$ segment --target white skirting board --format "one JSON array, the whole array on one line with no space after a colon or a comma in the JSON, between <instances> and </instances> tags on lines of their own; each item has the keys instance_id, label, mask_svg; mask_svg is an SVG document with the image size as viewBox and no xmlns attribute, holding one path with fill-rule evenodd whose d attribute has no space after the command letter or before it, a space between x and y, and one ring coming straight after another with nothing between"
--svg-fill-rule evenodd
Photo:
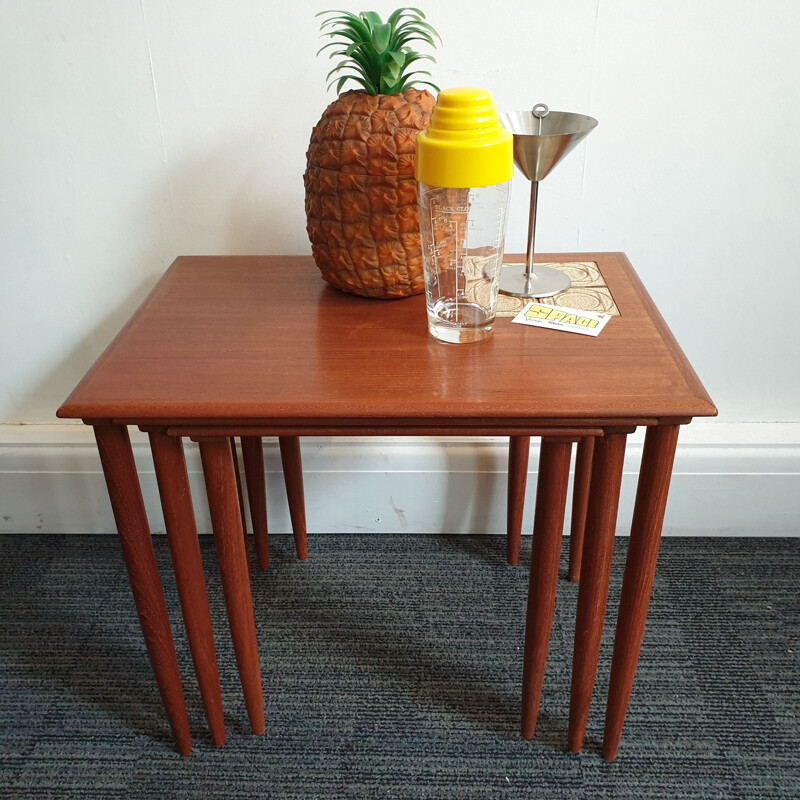
<instances>
[{"instance_id":1,"label":"white skirting board","mask_svg":"<svg viewBox=\"0 0 800 800\"><path fill-rule=\"evenodd\" d=\"M445 439L424 437L362 438L302 438L307 518L309 533L506 533L507 439L501 437ZM681 431L664 531L665 535L800 536L800 423L728 423L697 421ZM115 527L91 430L80 424L0 425L0 533L114 533ZM276 438L264 439L270 532L283 534L291 530ZM132 428L131 435L152 531L163 532L163 520L146 436ZM617 534L628 534L643 439L640 430L628 443ZM187 462L200 533L211 532L197 446L186 444ZM531 451L523 532L531 533L539 449L535 439Z\"/></svg>"}]
</instances>

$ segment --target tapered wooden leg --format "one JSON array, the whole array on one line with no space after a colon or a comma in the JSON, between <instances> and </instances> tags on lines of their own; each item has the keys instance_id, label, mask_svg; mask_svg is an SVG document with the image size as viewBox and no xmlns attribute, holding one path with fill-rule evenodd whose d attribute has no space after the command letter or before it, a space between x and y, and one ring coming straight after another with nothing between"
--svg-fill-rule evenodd
<instances>
[{"instance_id":1,"label":"tapered wooden leg","mask_svg":"<svg viewBox=\"0 0 800 800\"><path fill-rule=\"evenodd\" d=\"M541 447L534 522L525 641L522 704L522 736L527 739L534 736L547 658L556 591L569 471L571 443L543 438Z\"/></svg>"},{"instance_id":2,"label":"tapered wooden leg","mask_svg":"<svg viewBox=\"0 0 800 800\"><path fill-rule=\"evenodd\" d=\"M242 535L243 535L248 564L248 574L252 574L250 559L250 550L248 540L243 491L237 450L235 437L230 437L230 446L232 458L241 519L242 523Z\"/></svg>"},{"instance_id":3,"label":"tapered wooden leg","mask_svg":"<svg viewBox=\"0 0 800 800\"><path fill-rule=\"evenodd\" d=\"M269 547L265 479L262 437L241 437L247 492L259 567L266 570L269 566Z\"/></svg>"},{"instance_id":4,"label":"tapered wooden leg","mask_svg":"<svg viewBox=\"0 0 800 800\"><path fill-rule=\"evenodd\" d=\"M569 747L572 752L579 752L583 743L597 667L606 606L626 440L626 434L612 432L597 440L594 449L594 462L589 493L588 515L586 521L586 536L583 546L583 558L576 620L569 727Z\"/></svg>"},{"instance_id":5,"label":"tapered wooden leg","mask_svg":"<svg viewBox=\"0 0 800 800\"><path fill-rule=\"evenodd\" d=\"M530 436L510 436L509 441L508 470L507 520L507 563L514 566L518 563L521 540L521 532L530 448Z\"/></svg>"},{"instance_id":6,"label":"tapered wooden leg","mask_svg":"<svg viewBox=\"0 0 800 800\"><path fill-rule=\"evenodd\" d=\"M238 455L235 437L230 437L230 447L233 465L237 494L243 531L245 536L247 535L246 525L245 508Z\"/></svg>"},{"instance_id":7,"label":"tapered wooden leg","mask_svg":"<svg viewBox=\"0 0 800 800\"><path fill-rule=\"evenodd\" d=\"M616 758L642 643L655 572L666 505L679 430L679 425L665 425L648 428L646 435L631 529L630 540L621 594L610 680L603 746L603 757L610 762Z\"/></svg>"},{"instance_id":8,"label":"tapered wooden leg","mask_svg":"<svg viewBox=\"0 0 800 800\"><path fill-rule=\"evenodd\" d=\"M200 441L200 449L226 607L234 649L251 726L254 733L263 735L265 728L263 697L253 607L249 581L248 562L241 533L242 527L234 474L234 469L229 442L225 438Z\"/></svg>"},{"instance_id":9,"label":"tapered wooden leg","mask_svg":"<svg viewBox=\"0 0 800 800\"><path fill-rule=\"evenodd\" d=\"M580 578L584 533L588 504L592 462L595 443L595 437L584 437L578 442L573 487L568 578L572 582L577 582Z\"/></svg>"},{"instance_id":10,"label":"tapered wooden leg","mask_svg":"<svg viewBox=\"0 0 800 800\"><path fill-rule=\"evenodd\" d=\"M150 659L172 732L180 753L185 756L191 752L191 737L173 639L162 588L159 577L147 519L127 428L111 424L96 424L94 431L136 608Z\"/></svg>"},{"instance_id":11,"label":"tapered wooden leg","mask_svg":"<svg viewBox=\"0 0 800 800\"><path fill-rule=\"evenodd\" d=\"M225 744L226 737L216 653L202 561L187 473L183 448L181 440L158 431L151 431L149 435L174 571L188 640L203 703L214 743L218 745Z\"/></svg>"},{"instance_id":12,"label":"tapered wooden leg","mask_svg":"<svg viewBox=\"0 0 800 800\"><path fill-rule=\"evenodd\" d=\"M280 436L279 443L285 484L297 555L300 560L306 560L308 553L302 466L299 436Z\"/></svg>"}]
</instances>

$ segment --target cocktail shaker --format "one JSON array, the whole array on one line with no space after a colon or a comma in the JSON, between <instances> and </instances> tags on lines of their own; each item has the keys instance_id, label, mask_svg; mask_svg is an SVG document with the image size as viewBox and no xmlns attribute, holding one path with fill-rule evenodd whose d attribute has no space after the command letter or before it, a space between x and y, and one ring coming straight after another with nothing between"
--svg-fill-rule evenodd
<instances>
[{"instance_id":1,"label":"cocktail shaker","mask_svg":"<svg viewBox=\"0 0 800 800\"><path fill-rule=\"evenodd\" d=\"M451 343L475 342L487 338L493 330L506 226L510 183L513 172L513 136L501 126L498 113L489 92L476 88L453 88L439 93L428 128L416 137L416 178L418 182L418 205L429 333L436 339Z\"/></svg>"}]
</instances>

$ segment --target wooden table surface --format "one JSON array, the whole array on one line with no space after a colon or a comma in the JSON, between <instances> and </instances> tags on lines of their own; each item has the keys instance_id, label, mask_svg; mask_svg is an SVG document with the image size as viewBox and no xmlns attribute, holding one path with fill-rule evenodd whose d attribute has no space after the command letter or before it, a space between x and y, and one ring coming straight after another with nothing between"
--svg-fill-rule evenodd
<instances>
[{"instance_id":1,"label":"wooden table surface","mask_svg":"<svg viewBox=\"0 0 800 800\"><path fill-rule=\"evenodd\" d=\"M428 336L424 295L390 302L345 295L323 284L310 256L179 257L58 412L60 417L181 422L233 420L348 424L381 419L411 426L424 422L529 424L531 420L581 421L659 418L681 419L715 414L715 407L623 253L542 255L542 259L596 261L621 312L596 338L512 324L509 318L497 319L494 335L484 342L464 346L443 344Z\"/></svg>"}]
</instances>

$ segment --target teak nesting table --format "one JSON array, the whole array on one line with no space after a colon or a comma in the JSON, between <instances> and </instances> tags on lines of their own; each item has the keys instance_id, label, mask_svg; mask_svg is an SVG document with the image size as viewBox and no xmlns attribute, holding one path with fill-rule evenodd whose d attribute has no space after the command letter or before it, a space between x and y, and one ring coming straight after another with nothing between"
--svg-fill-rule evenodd
<instances>
[{"instance_id":1,"label":"teak nesting table","mask_svg":"<svg viewBox=\"0 0 800 800\"><path fill-rule=\"evenodd\" d=\"M190 753L191 739L173 641L126 425L136 425L150 433L183 613L201 693L215 742L225 742L216 658L181 439L199 441L228 616L251 725L256 734L264 731L263 699L251 595L229 437L374 435L477 436L542 437L534 528L524 660L522 730L527 738L534 733L550 636L572 441L595 439L576 623L569 743L573 752L581 748L592 694L605 609L626 437L638 426L647 427L618 618L609 691L603 753L608 760L616 755L643 636L679 427L697 416L715 416L714 406L626 257L621 253L559 254L559 260L596 262L620 312L596 339L498 321L490 339L472 345L443 345L427 333L424 296L383 302L346 295L323 284L311 257L179 257L58 412L59 417L80 418L94 428L140 623L179 752Z\"/></svg>"}]
</instances>

